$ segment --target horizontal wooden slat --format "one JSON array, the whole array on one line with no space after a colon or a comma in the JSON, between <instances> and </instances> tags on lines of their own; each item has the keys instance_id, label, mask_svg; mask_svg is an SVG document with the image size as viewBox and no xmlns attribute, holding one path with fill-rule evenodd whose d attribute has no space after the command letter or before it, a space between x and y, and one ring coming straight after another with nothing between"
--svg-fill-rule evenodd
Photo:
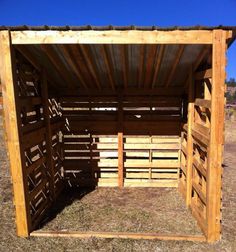
<instances>
[{"instance_id":1,"label":"horizontal wooden slat","mask_svg":"<svg viewBox=\"0 0 236 252\"><path fill-rule=\"evenodd\" d=\"M192 199L191 203L190 208L191 206L191 211L193 215L196 219L199 226L204 234L206 234L207 228L206 220L205 219L202 215L198 209L198 208Z\"/></svg>"},{"instance_id":2,"label":"horizontal wooden slat","mask_svg":"<svg viewBox=\"0 0 236 252\"><path fill-rule=\"evenodd\" d=\"M30 233L30 236L47 237L66 237L71 238L69 237L80 238L90 238L94 237L99 238L110 238L115 239L113 238L126 239L138 239L157 240L173 240L180 241L178 240L197 241L206 241L206 238L202 235L189 235L173 234L151 233L139 233L117 232L93 232L89 231L85 232L77 231L34 231Z\"/></svg>"},{"instance_id":3,"label":"horizontal wooden slat","mask_svg":"<svg viewBox=\"0 0 236 252\"><path fill-rule=\"evenodd\" d=\"M202 191L200 186L194 181L193 180L192 185L193 187L196 192L204 204L206 205L206 197L204 193Z\"/></svg>"},{"instance_id":4,"label":"horizontal wooden slat","mask_svg":"<svg viewBox=\"0 0 236 252\"><path fill-rule=\"evenodd\" d=\"M209 136L210 134L210 129L206 126L203 125L196 122L195 122L193 126L195 129L197 131L204 135Z\"/></svg>"},{"instance_id":5,"label":"horizontal wooden slat","mask_svg":"<svg viewBox=\"0 0 236 252\"><path fill-rule=\"evenodd\" d=\"M161 31L155 30L149 31L127 30L123 31L121 30L117 30L97 31L93 30L77 31L54 31L50 30L44 31L38 31L26 30L24 31L11 31L12 44L95 44L156 44L154 43L163 44L212 44L212 31L206 30L190 30L182 31L176 30L165 32L167 31Z\"/></svg>"},{"instance_id":6,"label":"horizontal wooden slat","mask_svg":"<svg viewBox=\"0 0 236 252\"><path fill-rule=\"evenodd\" d=\"M39 166L43 164L46 160L45 156L40 157L37 161L36 161L29 165L30 166L26 168L27 175L28 174L29 174L33 171Z\"/></svg>"},{"instance_id":7,"label":"horizontal wooden slat","mask_svg":"<svg viewBox=\"0 0 236 252\"><path fill-rule=\"evenodd\" d=\"M211 109L211 100L201 99L195 99L195 105L197 106L201 106L206 108Z\"/></svg>"},{"instance_id":8,"label":"horizontal wooden slat","mask_svg":"<svg viewBox=\"0 0 236 252\"><path fill-rule=\"evenodd\" d=\"M193 127L192 130L192 134L194 138L198 141L199 141L206 146L208 146L209 142L209 137L204 135L199 132Z\"/></svg>"},{"instance_id":9,"label":"horizontal wooden slat","mask_svg":"<svg viewBox=\"0 0 236 252\"><path fill-rule=\"evenodd\" d=\"M196 169L206 178L206 170L202 164L197 161L195 157L193 157L193 164Z\"/></svg>"},{"instance_id":10,"label":"horizontal wooden slat","mask_svg":"<svg viewBox=\"0 0 236 252\"><path fill-rule=\"evenodd\" d=\"M33 200L35 196L39 193L40 193L41 189L42 191L43 189L46 185L47 184L47 180L42 180L44 181L41 181L39 185L38 185L33 189L34 190L30 192L29 195L30 200Z\"/></svg>"},{"instance_id":11,"label":"horizontal wooden slat","mask_svg":"<svg viewBox=\"0 0 236 252\"><path fill-rule=\"evenodd\" d=\"M207 79L212 77L212 69L208 69L203 71L197 72L196 72L194 76L195 80L200 80Z\"/></svg>"},{"instance_id":12,"label":"horizontal wooden slat","mask_svg":"<svg viewBox=\"0 0 236 252\"><path fill-rule=\"evenodd\" d=\"M139 179L124 179L124 186L127 187L177 187L178 185L178 181L173 179L174 180L163 179L157 180Z\"/></svg>"}]
</instances>

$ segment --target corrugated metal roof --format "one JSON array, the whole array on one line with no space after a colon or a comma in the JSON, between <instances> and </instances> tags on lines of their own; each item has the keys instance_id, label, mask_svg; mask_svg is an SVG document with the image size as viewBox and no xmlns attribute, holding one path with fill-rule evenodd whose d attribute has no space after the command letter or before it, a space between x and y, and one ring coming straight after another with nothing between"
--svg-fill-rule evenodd
<instances>
[{"instance_id":1,"label":"corrugated metal roof","mask_svg":"<svg viewBox=\"0 0 236 252\"><path fill-rule=\"evenodd\" d=\"M46 25L40 26L31 26L27 25L13 26L6 26L2 25L4 26L0 26L0 30L22 31L23 30L33 30L37 31L46 30L57 30L61 31L72 30L76 31L87 30L97 30L101 31L106 30L158 30L162 31L183 30L212 30L216 29L231 30L236 30L236 26L226 26L222 25L216 26L203 26L199 25L193 26L172 26L168 27L150 26L137 26L133 25L123 26L115 26L111 25L103 26L94 26L90 25L74 26L68 26L70 25L62 26L50 26Z\"/></svg>"}]
</instances>

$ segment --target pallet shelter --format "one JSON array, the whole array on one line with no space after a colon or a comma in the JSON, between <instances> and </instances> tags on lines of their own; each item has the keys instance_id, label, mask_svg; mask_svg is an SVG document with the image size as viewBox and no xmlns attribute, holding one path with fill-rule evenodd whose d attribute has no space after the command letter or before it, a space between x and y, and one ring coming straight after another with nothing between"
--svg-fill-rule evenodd
<instances>
[{"instance_id":1,"label":"pallet shelter","mask_svg":"<svg viewBox=\"0 0 236 252\"><path fill-rule=\"evenodd\" d=\"M157 27L93 27L89 26L81 27L35 27L23 26L21 27L0 27L0 65L3 96L5 128L12 176L16 214L17 235L24 237L31 235L46 236L97 237L149 239L204 240L211 242L219 240L221 231L221 194L222 158L224 139L224 106L226 50L236 37L235 27L176 27L164 29ZM64 187L68 183L73 186L138 187L174 187L181 193L202 231L203 236L168 234L68 232L46 232L35 231L48 210L59 197Z\"/></svg>"}]
</instances>

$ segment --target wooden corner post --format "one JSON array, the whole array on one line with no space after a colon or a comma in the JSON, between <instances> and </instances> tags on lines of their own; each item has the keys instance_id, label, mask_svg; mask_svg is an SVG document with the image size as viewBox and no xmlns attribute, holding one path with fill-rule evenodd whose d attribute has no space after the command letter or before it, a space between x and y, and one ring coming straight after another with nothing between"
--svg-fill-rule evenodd
<instances>
[{"instance_id":1,"label":"wooden corner post","mask_svg":"<svg viewBox=\"0 0 236 252\"><path fill-rule=\"evenodd\" d=\"M2 90L3 96L4 112L5 122L5 126L7 138L7 142L10 161L11 173L13 185L14 199L15 208L16 212L16 218L17 232L18 236L25 237L29 236L31 229L30 225L31 221L30 220L29 205L27 199L28 196L26 192L27 190L27 185L26 176L23 169L24 166L22 160L24 160L24 154L21 149L20 142L20 112L17 106L18 96L16 92L15 66L14 55L12 55L11 39L9 31L0 31L0 47L1 73L0 71L3 88Z\"/></svg>"},{"instance_id":2,"label":"wooden corner post","mask_svg":"<svg viewBox=\"0 0 236 252\"><path fill-rule=\"evenodd\" d=\"M220 236L221 204L221 188L222 184L221 180L222 172L222 164L224 136L224 107L225 101L224 97L225 85L226 48L226 32L222 30L214 30L213 33L212 64L212 89L211 112L210 138L210 142L208 154L207 177L207 204L206 208L207 228L207 241L212 242L219 240Z\"/></svg>"}]
</instances>

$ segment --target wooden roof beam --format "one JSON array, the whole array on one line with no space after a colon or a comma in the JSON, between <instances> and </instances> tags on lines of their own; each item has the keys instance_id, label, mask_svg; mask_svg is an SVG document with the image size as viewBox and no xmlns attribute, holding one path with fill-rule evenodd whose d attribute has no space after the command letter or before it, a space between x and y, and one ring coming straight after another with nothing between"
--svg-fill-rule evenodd
<instances>
[{"instance_id":1,"label":"wooden roof beam","mask_svg":"<svg viewBox=\"0 0 236 252\"><path fill-rule=\"evenodd\" d=\"M123 75L124 87L127 88L128 88L128 78L129 80L128 75L129 70L128 57L128 50L127 45L121 45L120 50L122 51L120 52L121 58L123 69Z\"/></svg>"},{"instance_id":2,"label":"wooden roof beam","mask_svg":"<svg viewBox=\"0 0 236 252\"><path fill-rule=\"evenodd\" d=\"M180 45L177 53L173 64L170 72L167 76L166 82L165 83L166 87L168 87L172 81L177 68L179 63L184 51L185 47L185 45Z\"/></svg>"},{"instance_id":3,"label":"wooden roof beam","mask_svg":"<svg viewBox=\"0 0 236 252\"><path fill-rule=\"evenodd\" d=\"M96 70L97 70L91 59L92 58L91 53L87 47L87 45L79 45L78 48L81 52L85 61L87 67L94 80L96 85L98 89L101 89L101 85L99 79L98 80L98 75Z\"/></svg>"},{"instance_id":4,"label":"wooden roof beam","mask_svg":"<svg viewBox=\"0 0 236 252\"><path fill-rule=\"evenodd\" d=\"M61 52L62 51L65 58L67 62L73 70L77 77L79 81L83 86L83 87L87 89L88 87L84 80L82 75L79 70L79 67L78 67L74 58L74 56L65 45L61 45L60 48Z\"/></svg>"},{"instance_id":5,"label":"wooden roof beam","mask_svg":"<svg viewBox=\"0 0 236 252\"><path fill-rule=\"evenodd\" d=\"M68 85L71 88L77 87L77 83L75 83L69 72L68 72L58 56L53 49L47 46L49 45L41 45L41 48L46 54L57 71L58 73Z\"/></svg>"},{"instance_id":6,"label":"wooden roof beam","mask_svg":"<svg viewBox=\"0 0 236 252\"><path fill-rule=\"evenodd\" d=\"M25 46L20 46L16 45L14 47L25 57L40 73L44 67L42 65ZM59 87L55 84L57 83L49 73L47 70L48 69L44 69L46 70L46 75L48 80L52 86L57 87Z\"/></svg>"},{"instance_id":7,"label":"wooden roof beam","mask_svg":"<svg viewBox=\"0 0 236 252\"><path fill-rule=\"evenodd\" d=\"M103 45L101 47L101 51L104 58L105 64L107 69L107 73L110 83L112 89L115 90L115 84L114 75L114 71L111 61L112 63L111 57L109 52L109 48L108 50L107 46Z\"/></svg>"},{"instance_id":8,"label":"wooden roof beam","mask_svg":"<svg viewBox=\"0 0 236 252\"><path fill-rule=\"evenodd\" d=\"M204 46L200 53L198 55L196 59L191 68L193 73L195 72L201 63L202 61L209 52L210 50L209 46ZM188 85L189 81L188 81L191 74L191 69L188 74L187 78L185 82L185 89Z\"/></svg>"},{"instance_id":9,"label":"wooden roof beam","mask_svg":"<svg viewBox=\"0 0 236 252\"><path fill-rule=\"evenodd\" d=\"M187 30L161 31L155 30L149 31L131 30L127 30L123 31L119 30L95 31L96 30L76 31L54 31L50 30L46 31L32 31L27 30L23 31L10 31L12 40L12 44L212 44L213 34L213 30Z\"/></svg>"},{"instance_id":10,"label":"wooden roof beam","mask_svg":"<svg viewBox=\"0 0 236 252\"><path fill-rule=\"evenodd\" d=\"M152 88L154 88L156 82L161 66L161 65L163 58L165 50L165 45L160 45L159 51L158 54L157 63L156 63L153 77L152 84Z\"/></svg>"},{"instance_id":11,"label":"wooden roof beam","mask_svg":"<svg viewBox=\"0 0 236 252\"><path fill-rule=\"evenodd\" d=\"M140 58L138 70L138 85L140 88L142 84L144 79L143 76L144 68L144 64L145 56L146 52L145 45L140 45Z\"/></svg>"}]
</instances>

